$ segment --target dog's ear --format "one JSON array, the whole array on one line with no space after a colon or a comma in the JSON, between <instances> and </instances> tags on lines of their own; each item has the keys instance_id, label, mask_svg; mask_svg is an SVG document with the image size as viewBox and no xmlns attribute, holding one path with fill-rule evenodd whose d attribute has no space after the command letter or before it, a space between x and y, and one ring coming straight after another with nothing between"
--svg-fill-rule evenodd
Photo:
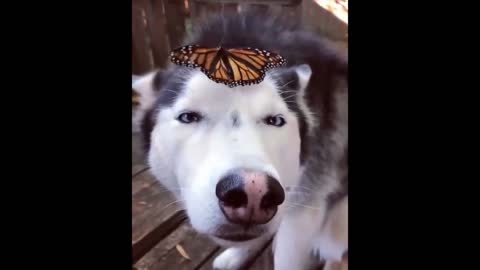
<instances>
[{"instance_id":1,"label":"dog's ear","mask_svg":"<svg viewBox=\"0 0 480 270\"><path fill-rule=\"evenodd\" d=\"M132 75L132 126L133 132L139 132L141 126L145 120L148 115L148 112L151 111L158 97L161 86L165 79L165 71L161 70L155 70L155 71L142 75Z\"/></svg>"},{"instance_id":2,"label":"dog's ear","mask_svg":"<svg viewBox=\"0 0 480 270\"><path fill-rule=\"evenodd\" d=\"M307 87L309 82L312 75L312 71L311 67L307 64L303 64L301 65L295 66L294 69L298 77L299 85L299 90L303 90L302 91Z\"/></svg>"},{"instance_id":3,"label":"dog's ear","mask_svg":"<svg viewBox=\"0 0 480 270\"><path fill-rule=\"evenodd\" d=\"M144 111L151 109L157 99L158 95L161 85L165 78L164 71L160 70L156 70L156 71L148 73L144 75L132 75L132 102L135 107L135 104L137 108Z\"/></svg>"}]
</instances>

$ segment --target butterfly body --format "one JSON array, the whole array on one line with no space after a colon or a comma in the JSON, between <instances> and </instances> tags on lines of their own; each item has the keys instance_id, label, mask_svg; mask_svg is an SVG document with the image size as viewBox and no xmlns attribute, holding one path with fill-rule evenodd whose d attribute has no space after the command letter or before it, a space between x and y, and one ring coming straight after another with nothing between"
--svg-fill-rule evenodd
<instances>
[{"instance_id":1,"label":"butterfly body","mask_svg":"<svg viewBox=\"0 0 480 270\"><path fill-rule=\"evenodd\" d=\"M190 45L178 48L172 51L171 56L171 61L175 64L193 68L200 68L202 72L212 80L218 83L222 83L230 87L249 85L263 81L266 71L272 68L283 66L286 62L284 58L278 54L265 50L247 47L248 48L236 48L226 49L221 47L213 48L203 47L195 45Z\"/></svg>"}]
</instances>

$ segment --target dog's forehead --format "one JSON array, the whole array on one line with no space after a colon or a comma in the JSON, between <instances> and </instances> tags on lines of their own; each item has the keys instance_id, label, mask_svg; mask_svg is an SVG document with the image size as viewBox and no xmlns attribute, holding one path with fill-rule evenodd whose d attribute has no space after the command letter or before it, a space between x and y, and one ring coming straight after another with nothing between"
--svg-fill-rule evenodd
<instances>
[{"instance_id":1,"label":"dog's forehead","mask_svg":"<svg viewBox=\"0 0 480 270\"><path fill-rule=\"evenodd\" d=\"M274 80L267 75L261 83L244 86L230 87L224 84L215 82L209 79L206 75L201 72L195 72L186 82L184 86L185 88L179 98L176 105L180 107L189 106L200 106L203 104L211 106L227 107L236 104L240 106L247 106L251 107L257 105L261 105L270 101L281 100L278 90L278 88Z\"/></svg>"}]
</instances>

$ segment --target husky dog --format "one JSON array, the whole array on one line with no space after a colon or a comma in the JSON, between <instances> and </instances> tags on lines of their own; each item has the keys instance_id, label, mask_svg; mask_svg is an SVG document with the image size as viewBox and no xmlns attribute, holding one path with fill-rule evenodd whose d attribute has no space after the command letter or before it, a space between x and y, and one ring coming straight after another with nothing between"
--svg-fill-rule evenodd
<instances>
[{"instance_id":1,"label":"husky dog","mask_svg":"<svg viewBox=\"0 0 480 270\"><path fill-rule=\"evenodd\" d=\"M251 47L277 52L287 60L287 66L269 70L264 80L257 84L232 88L211 80L198 69L171 65L163 70L157 70L134 80L132 88L140 94L141 109L136 119L140 119L150 166L155 177L182 200L192 226L200 233L208 235L218 243L229 247L214 260L214 269L238 269L275 236L273 244L275 270L304 269L319 257L329 263L339 261L348 251L347 227L348 194L348 117L347 104L348 98L347 61L322 38L307 32L279 17L253 14L241 14L212 19L195 32L184 44L226 48Z\"/></svg>"}]
</instances>

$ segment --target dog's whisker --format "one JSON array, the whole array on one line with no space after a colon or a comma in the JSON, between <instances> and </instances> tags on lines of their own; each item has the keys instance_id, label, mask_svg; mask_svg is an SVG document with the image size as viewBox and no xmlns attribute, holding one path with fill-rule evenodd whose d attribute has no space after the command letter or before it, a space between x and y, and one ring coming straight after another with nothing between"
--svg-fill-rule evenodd
<instances>
[{"instance_id":1,"label":"dog's whisker","mask_svg":"<svg viewBox=\"0 0 480 270\"><path fill-rule=\"evenodd\" d=\"M294 188L292 189L300 188L314 192L317 190L304 186L296 185L288 185L284 187L287 188Z\"/></svg>"},{"instance_id":2,"label":"dog's whisker","mask_svg":"<svg viewBox=\"0 0 480 270\"><path fill-rule=\"evenodd\" d=\"M290 93L296 93L299 91L297 90L286 90L278 92L281 94Z\"/></svg>"},{"instance_id":3,"label":"dog's whisker","mask_svg":"<svg viewBox=\"0 0 480 270\"><path fill-rule=\"evenodd\" d=\"M180 191L187 190L187 188L162 188L164 189L160 189L160 190L156 192L159 193L174 193L176 191Z\"/></svg>"},{"instance_id":4,"label":"dog's whisker","mask_svg":"<svg viewBox=\"0 0 480 270\"><path fill-rule=\"evenodd\" d=\"M296 203L288 202L283 203L287 206L292 208L297 207L303 207L309 209L318 210L322 210L322 208L312 206Z\"/></svg>"},{"instance_id":5,"label":"dog's whisker","mask_svg":"<svg viewBox=\"0 0 480 270\"><path fill-rule=\"evenodd\" d=\"M282 98L285 100L288 100L290 98L295 97L298 95L296 94L292 95L291 95L287 97Z\"/></svg>"},{"instance_id":6,"label":"dog's whisker","mask_svg":"<svg viewBox=\"0 0 480 270\"><path fill-rule=\"evenodd\" d=\"M292 84L290 83L297 81L295 79L291 80L284 84L278 87L281 88L282 88L290 84Z\"/></svg>"},{"instance_id":7,"label":"dog's whisker","mask_svg":"<svg viewBox=\"0 0 480 270\"><path fill-rule=\"evenodd\" d=\"M165 91L170 92L176 94L178 94L178 91L171 90L171 89L164 88L163 87L161 91Z\"/></svg>"}]
</instances>

